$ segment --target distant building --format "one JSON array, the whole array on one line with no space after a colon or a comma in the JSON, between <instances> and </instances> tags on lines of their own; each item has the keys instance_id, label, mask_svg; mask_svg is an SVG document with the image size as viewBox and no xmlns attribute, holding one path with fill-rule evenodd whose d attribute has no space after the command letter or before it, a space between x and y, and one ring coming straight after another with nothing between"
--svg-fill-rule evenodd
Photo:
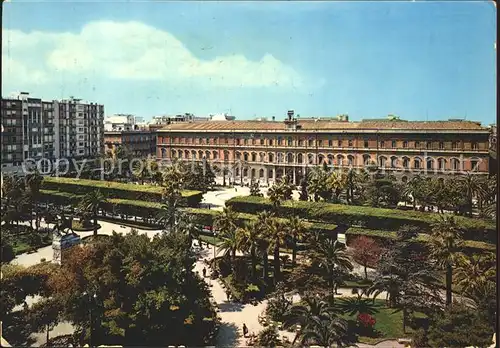
<instances>
[{"instance_id":1,"label":"distant building","mask_svg":"<svg viewBox=\"0 0 500 348\"><path fill-rule=\"evenodd\" d=\"M498 150L497 135L497 126L495 125L491 125L490 128L489 144L490 160L490 174L492 175L496 175L498 170L498 163L497 154Z\"/></svg>"},{"instance_id":2,"label":"distant building","mask_svg":"<svg viewBox=\"0 0 500 348\"><path fill-rule=\"evenodd\" d=\"M166 160L199 161L205 160L228 169L234 181L248 182L253 179L268 183L286 175L297 185L311 168L322 164L343 168L362 168L373 167L393 173L404 182L416 173L439 175L458 174L468 171L479 174L488 174L489 166L489 129L477 122L457 120L443 121L403 121L392 115L385 119L349 122L347 115L331 118L297 118L291 109L284 121L221 121L178 123L167 125L157 132L157 158Z\"/></svg>"},{"instance_id":3,"label":"distant building","mask_svg":"<svg viewBox=\"0 0 500 348\"><path fill-rule=\"evenodd\" d=\"M124 146L130 155L138 157L146 157L155 156L156 150L156 132L148 130L124 130L120 131L110 131L104 132L105 153L114 157L119 146Z\"/></svg>"},{"instance_id":4,"label":"distant building","mask_svg":"<svg viewBox=\"0 0 500 348\"><path fill-rule=\"evenodd\" d=\"M66 100L60 100L44 101L39 98L33 98L26 92L21 92L8 98L2 98L1 106L2 124L2 132L1 155L2 169L6 171L20 171L23 162L28 159L41 162L42 170L48 170L49 164L60 158L71 159L97 158L103 151L103 130L104 106L93 102L86 102L72 97Z\"/></svg>"}]
</instances>

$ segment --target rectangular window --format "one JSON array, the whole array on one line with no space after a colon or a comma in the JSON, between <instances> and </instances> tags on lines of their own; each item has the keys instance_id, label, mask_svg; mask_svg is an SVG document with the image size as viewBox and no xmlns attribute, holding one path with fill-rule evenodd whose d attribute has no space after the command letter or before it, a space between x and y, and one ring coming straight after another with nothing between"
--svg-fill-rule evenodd
<instances>
[{"instance_id":1,"label":"rectangular window","mask_svg":"<svg viewBox=\"0 0 500 348\"><path fill-rule=\"evenodd\" d=\"M353 146L353 141L352 140L348 140L348 146L351 147Z\"/></svg>"},{"instance_id":2,"label":"rectangular window","mask_svg":"<svg viewBox=\"0 0 500 348\"><path fill-rule=\"evenodd\" d=\"M419 141L415 141L415 148L420 148L420 142Z\"/></svg>"},{"instance_id":3,"label":"rectangular window","mask_svg":"<svg viewBox=\"0 0 500 348\"><path fill-rule=\"evenodd\" d=\"M392 148L395 148L396 146L396 141L393 140L391 144Z\"/></svg>"},{"instance_id":4,"label":"rectangular window","mask_svg":"<svg viewBox=\"0 0 500 348\"><path fill-rule=\"evenodd\" d=\"M318 141L318 146L322 147L321 146L323 145L323 141L321 140Z\"/></svg>"},{"instance_id":5,"label":"rectangular window","mask_svg":"<svg viewBox=\"0 0 500 348\"><path fill-rule=\"evenodd\" d=\"M308 142L308 146L313 146L314 141L311 139L309 139Z\"/></svg>"},{"instance_id":6,"label":"rectangular window","mask_svg":"<svg viewBox=\"0 0 500 348\"><path fill-rule=\"evenodd\" d=\"M380 143L380 147L383 148L385 147L385 141L381 141Z\"/></svg>"},{"instance_id":7,"label":"rectangular window","mask_svg":"<svg viewBox=\"0 0 500 348\"><path fill-rule=\"evenodd\" d=\"M342 140L338 140L338 147L342 147Z\"/></svg>"},{"instance_id":8,"label":"rectangular window","mask_svg":"<svg viewBox=\"0 0 500 348\"><path fill-rule=\"evenodd\" d=\"M443 142L439 142L439 149L444 149L444 143Z\"/></svg>"},{"instance_id":9,"label":"rectangular window","mask_svg":"<svg viewBox=\"0 0 500 348\"><path fill-rule=\"evenodd\" d=\"M271 145L272 146L274 142L273 139L269 139L269 145Z\"/></svg>"},{"instance_id":10,"label":"rectangular window","mask_svg":"<svg viewBox=\"0 0 500 348\"><path fill-rule=\"evenodd\" d=\"M333 146L333 141L332 140L328 140L328 146L331 147Z\"/></svg>"},{"instance_id":11,"label":"rectangular window","mask_svg":"<svg viewBox=\"0 0 500 348\"><path fill-rule=\"evenodd\" d=\"M403 148L407 148L408 146L408 142L407 141L403 141Z\"/></svg>"},{"instance_id":12,"label":"rectangular window","mask_svg":"<svg viewBox=\"0 0 500 348\"><path fill-rule=\"evenodd\" d=\"M364 147L367 148L369 147L369 145L368 141L365 140L364 143Z\"/></svg>"},{"instance_id":13,"label":"rectangular window","mask_svg":"<svg viewBox=\"0 0 500 348\"><path fill-rule=\"evenodd\" d=\"M261 138L260 141L260 145L264 145L264 139Z\"/></svg>"}]
</instances>

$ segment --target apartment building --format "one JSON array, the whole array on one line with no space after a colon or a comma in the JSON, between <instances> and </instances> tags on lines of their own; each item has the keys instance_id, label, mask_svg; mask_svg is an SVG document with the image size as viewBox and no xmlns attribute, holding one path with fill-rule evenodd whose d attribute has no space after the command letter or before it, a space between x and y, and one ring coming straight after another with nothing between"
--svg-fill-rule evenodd
<instances>
[{"instance_id":1,"label":"apartment building","mask_svg":"<svg viewBox=\"0 0 500 348\"><path fill-rule=\"evenodd\" d=\"M22 92L17 95L9 98L2 98L2 169L15 171L20 170L23 162L29 159L42 164L43 168L48 168L48 162L52 163L57 159L65 158L69 160L73 159L94 158L101 154L103 150L103 121L104 107L95 103L83 102L79 99L71 98L67 100L44 101L39 98L30 97L29 93Z\"/></svg>"},{"instance_id":2,"label":"apartment building","mask_svg":"<svg viewBox=\"0 0 500 348\"><path fill-rule=\"evenodd\" d=\"M310 168L325 163L334 167L353 168L375 167L393 173L404 181L416 173L439 175L463 173L467 171L480 174L487 174L489 165L489 130L476 122L459 120L437 121L404 121L390 115L387 119L369 120L350 123L346 117L335 119L307 118L298 120L290 110L285 121L223 121L180 123L167 125L158 131L157 158L167 162L172 160L195 161L203 160L228 169L234 181L247 182L254 178L269 183L284 175L288 175L297 184Z\"/></svg>"},{"instance_id":3,"label":"apartment building","mask_svg":"<svg viewBox=\"0 0 500 348\"><path fill-rule=\"evenodd\" d=\"M106 153L111 156L115 156L117 149L121 146L125 148L131 156L142 158L153 156L156 154L156 131L144 130L131 130L125 131L108 131L104 132L104 140Z\"/></svg>"}]
</instances>

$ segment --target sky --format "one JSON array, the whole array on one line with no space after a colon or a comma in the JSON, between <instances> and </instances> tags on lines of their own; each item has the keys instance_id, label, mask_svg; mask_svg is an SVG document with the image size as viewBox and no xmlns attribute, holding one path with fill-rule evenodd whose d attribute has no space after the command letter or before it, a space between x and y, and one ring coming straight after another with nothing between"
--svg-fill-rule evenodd
<instances>
[{"instance_id":1,"label":"sky","mask_svg":"<svg viewBox=\"0 0 500 348\"><path fill-rule=\"evenodd\" d=\"M333 116L347 113L351 120L384 117L392 113L408 120L443 120L451 118L463 118L489 124L496 122L496 10L491 2L472 1L468 2L270 2L216 2L108 1L104 2L34 1L11 1L4 4L2 26L2 97L17 91L28 91L31 95L49 100L75 97L104 104L106 114L129 113L150 119L153 115L191 113L201 116L226 112L240 119L263 117L283 119L290 108L302 117Z\"/></svg>"}]
</instances>

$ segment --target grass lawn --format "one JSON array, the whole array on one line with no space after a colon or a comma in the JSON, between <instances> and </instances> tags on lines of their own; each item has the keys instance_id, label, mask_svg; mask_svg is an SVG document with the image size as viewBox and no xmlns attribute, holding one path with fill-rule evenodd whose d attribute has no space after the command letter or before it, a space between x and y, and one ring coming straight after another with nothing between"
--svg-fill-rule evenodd
<instances>
[{"instance_id":1,"label":"grass lawn","mask_svg":"<svg viewBox=\"0 0 500 348\"><path fill-rule=\"evenodd\" d=\"M26 253L32 250L34 250L50 245L52 242L52 235L49 233L39 233L37 237L34 231L32 234L22 234L9 237L12 244L11 244L15 255Z\"/></svg>"},{"instance_id":2,"label":"grass lawn","mask_svg":"<svg viewBox=\"0 0 500 348\"><path fill-rule=\"evenodd\" d=\"M372 316L376 319L375 329L379 334L373 337L363 336L359 336L358 339L359 343L374 344L384 340L391 339L408 338L413 331L407 323L406 333L403 332L403 328L402 311L395 312L395 309L386 307L385 300L376 300L375 302L377 310L379 311ZM346 319L356 320L356 316L344 315ZM423 315L417 313L418 318Z\"/></svg>"}]
</instances>

